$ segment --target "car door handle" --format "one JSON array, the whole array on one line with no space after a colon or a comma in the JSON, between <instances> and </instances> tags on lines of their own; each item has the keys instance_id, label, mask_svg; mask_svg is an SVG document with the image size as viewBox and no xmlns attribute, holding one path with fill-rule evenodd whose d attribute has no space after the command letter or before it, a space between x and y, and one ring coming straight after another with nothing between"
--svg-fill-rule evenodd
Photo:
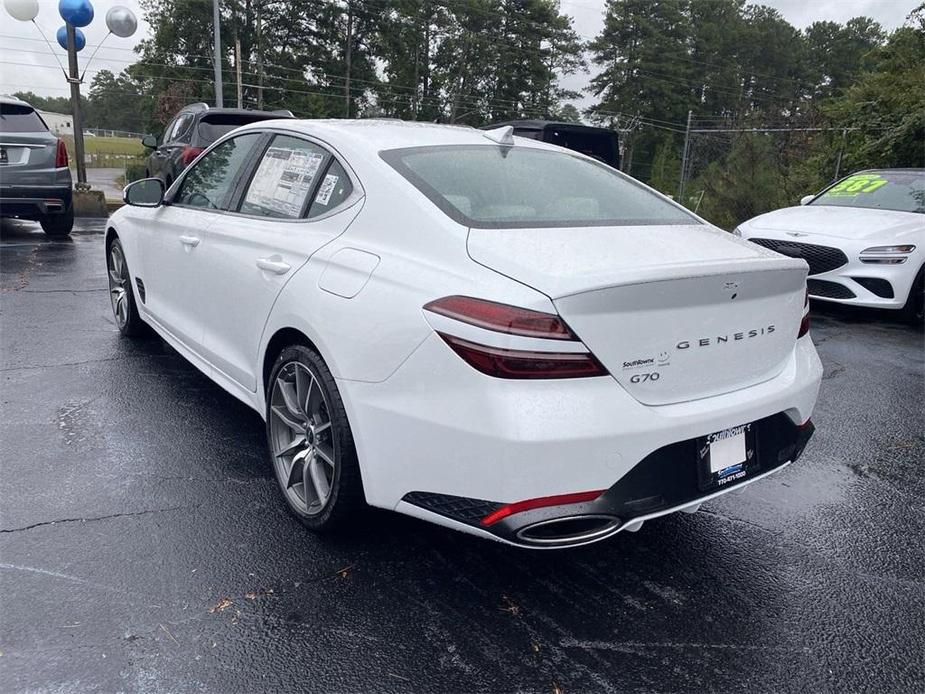
<instances>
[{"instance_id":1,"label":"car door handle","mask_svg":"<svg viewBox=\"0 0 925 694\"><path fill-rule=\"evenodd\" d=\"M186 246L191 247L196 247L200 243L200 239L196 237L191 236L181 235L179 238L180 242Z\"/></svg>"},{"instance_id":2,"label":"car door handle","mask_svg":"<svg viewBox=\"0 0 925 694\"><path fill-rule=\"evenodd\" d=\"M258 268L280 275L287 273L291 269L290 265L280 260L272 258L261 258L257 259L256 264Z\"/></svg>"}]
</instances>

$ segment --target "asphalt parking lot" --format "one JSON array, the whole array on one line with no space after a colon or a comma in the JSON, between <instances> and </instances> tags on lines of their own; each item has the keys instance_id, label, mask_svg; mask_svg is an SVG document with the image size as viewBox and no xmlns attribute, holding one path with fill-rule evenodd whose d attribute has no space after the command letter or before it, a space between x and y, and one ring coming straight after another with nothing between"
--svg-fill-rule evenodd
<instances>
[{"instance_id":1,"label":"asphalt parking lot","mask_svg":"<svg viewBox=\"0 0 925 694\"><path fill-rule=\"evenodd\" d=\"M923 420L923 335L880 314L814 307L813 337L826 368L812 440L802 460L779 474L709 504L699 514L670 516L591 547L559 552L525 552L382 512L371 513L363 531L342 538L315 538L287 514L271 472L260 418L213 384L156 337L136 343L119 338L108 304L101 221L83 222L69 241L48 242L35 224L3 220L0 243L0 692L174 692L339 691L360 692L645 692L924 691L925 683L925 492Z\"/></svg>"}]
</instances>

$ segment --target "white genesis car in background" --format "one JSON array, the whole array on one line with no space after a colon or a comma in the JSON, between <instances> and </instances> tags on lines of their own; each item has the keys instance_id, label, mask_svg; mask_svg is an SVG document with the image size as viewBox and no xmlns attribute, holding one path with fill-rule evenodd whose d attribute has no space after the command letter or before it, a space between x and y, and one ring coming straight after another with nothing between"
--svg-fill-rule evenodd
<instances>
[{"instance_id":1,"label":"white genesis car in background","mask_svg":"<svg viewBox=\"0 0 925 694\"><path fill-rule=\"evenodd\" d=\"M786 255L805 259L809 265L808 289L811 298L840 303L901 311L905 320L922 324L925 292L925 169L866 170L844 178L817 195L804 198L801 207L786 208L758 216L739 226L735 234Z\"/></svg>"},{"instance_id":2,"label":"white genesis car in background","mask_svg":"<svg viewBox=\"0 0 925 694\"><path fill-rule=\"evenodd\" d=\"M753 245L709 225L666 198L589 157L537 141L511 137L510 127L491 130L386 121L285 121L245 125L214 144L164 193L160 180L148 179L126 187L126 205L110 218L105 252L116 321L126 336L150 326L209 377L265 417L272 464L289 508L311 529L329 529L353 520L366 502L488 538L528 547L558 547L590 543L672 511L694 511L705 500L760 479L799 457L812 432L811 416L822 368L807 332L806 263Z\"/></svg>"}]
</instances>

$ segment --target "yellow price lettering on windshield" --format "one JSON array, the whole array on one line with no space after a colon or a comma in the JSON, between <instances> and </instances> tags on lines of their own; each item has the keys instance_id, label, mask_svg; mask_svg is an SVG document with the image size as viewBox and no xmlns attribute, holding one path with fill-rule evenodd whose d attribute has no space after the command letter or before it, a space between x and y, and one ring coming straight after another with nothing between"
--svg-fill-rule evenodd
<instances>
[{"instance_id":1,"label":"yellow price lettering on windshield","mask_svg":"<svg viewBox=\"0 0 925 694\"><path fill-rule=\"evenodd\" d=\"M858 174L847 178L835 185L825 193L824 197L831 196L837 197L846 196L855 196L862 193L869 193L877 190L887 184L889 181L878 174Z\"/></svg>"}]
</instances>

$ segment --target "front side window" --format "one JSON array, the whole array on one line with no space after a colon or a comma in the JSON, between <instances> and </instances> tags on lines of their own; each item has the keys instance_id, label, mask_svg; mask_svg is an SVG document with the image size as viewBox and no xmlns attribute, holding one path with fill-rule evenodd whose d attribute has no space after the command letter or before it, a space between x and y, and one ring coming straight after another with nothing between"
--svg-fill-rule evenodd
<instances>
[{"instance_id":1,"label":"front side window","mask_svg":"<svg viewBox=\"0 0 925 694\"><path fill-rule=\"evenodd\" d=\"M320 175L330 155L322 148L308 141L288 136L277 135L265 152L249 184L241 204L240 211L245 214L277 218L294 219L302 217L308 201L315 190Z\"/></svg>"},{"instance_id":2,"label":"front side window","mask_svg":"<svg viewBox=\"0 0 925 694\"><path fill-rule=\"evenodd\" d=\"M660 197L653 191L608 167L569 153L519 146L465 145L408 148L384 151L379 155L454 220L471 227L495 228L566 227L647 225L689 225L701 223L683 208Z\"/></svg>"},{"instance_id":3,"label":"front side window","mask_svg":"<svg viewBox=\"0 0 925 694\"><path fill-rule=\"evenodd\" d=\"M259 133L249 133L228 140L209 152L190 169L182 181L180 189L174 200L174 204L211 209L227 209L237 176L247 161L257 141L263 136Z\"/></svg>"},{"instance_id":4,"label":"front side window","mask_svg":"<svg viewBox=\"0 0 925 694\"><path fill-rule=\"evenodd\" d=\"M869 208L920 213L925 213L925 171L912 171L895 170L887 171L864 172L852 175L838 182L808 204L815 206L840 206Z\"/></svg>"}]
</instances>

